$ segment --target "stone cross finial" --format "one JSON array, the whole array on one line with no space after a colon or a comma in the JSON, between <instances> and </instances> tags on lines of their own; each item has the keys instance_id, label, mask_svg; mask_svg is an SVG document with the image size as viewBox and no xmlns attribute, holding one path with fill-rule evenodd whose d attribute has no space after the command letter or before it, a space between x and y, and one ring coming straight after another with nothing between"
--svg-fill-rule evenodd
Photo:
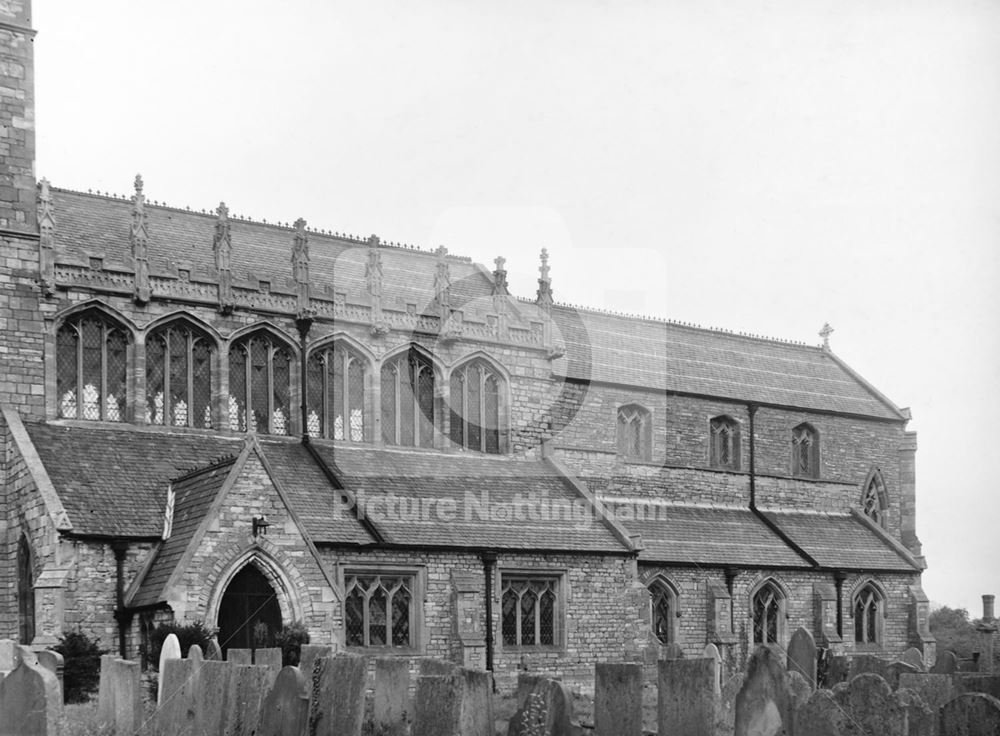
<instances>
[{"instance_id":1,"label":"stone cross finial","mask_svg":"<svg viewBox=\"0 0 1000 736\"><path fill-rule=\"evenodd\" d=\"M496 271L504 271L506 260L503 256L499 256L494 260Z\"/></svg>"},{"instance_id":2,"label":"stone cross finial","mask_svg":"<svg viewBox=\"0 0 1000 736\"><path fill-rule=\"evenodd\" d=\"M548 253L546 248L542 248L540 258L540 265L539 269L540 277L538 280L539 287L537 292L536 303L547 311L553 304L553 296L551 287L550 270L548 263Z\"/></svg>"},{"instance_id":3,"label":"stone cross finial","mask_svg":"<svg viewBox=\"0 0 1000 736\"><path fill-rule=\"evenodd\" d=\"M54 263L55 259L55 236L56 224L48 180L43 178L39 185L37 208L37 215L40 239L40 283L46 296L53 296L55 287Z\"/></svg>"},{"instance_id":4,"label":"stone cross finial","mask_svg":"<svg viewBox=\"0 0 1000 736\"><path fill-rule=\"evenodd\" d=\"M221 201L216 211L217 217L213 242L213 248L218 275L218 290L219 310L227 314L232 311L234 304L231 276L231 235L228 214L228 207Z\"/></svg>"},{"instance_id":5,"label":"stone cross finial","mask_svg":"<svg viewBox=\"0 0 1000 736\"><path fill-rule=\"evenodd\" d=\"M509 294L507 279L507 272L505 268L506 259L499 255L494 261L496 269L493 273L494 280L492 292L494 296L504 296Z\"/></svg>"},{"instance_id":6,"label":"stone cross finial","mask_svg":"<svg viewBox=\"0 0 1000 736\"><path fill-rule=\"evenodd\" d=\"M143 192L143 183L141 175L137 174L135 178L135 194L133 198L132 224L130 234L130 239L135 272L134 298L137 303L144 304L150 300L150 291L148 257L148 230L147 219L144 207L145 199Z\"/></svg>"},{"instance_id":7,"label":"stone cross finial","mask_svg":"<svg viewBox=\"0 0 1000 736\"><path fill-rule=\"evenodd\" d=\"M137 174L134 180L134 187L137 195L142 195L143 189L143 180L141 174Z\"/></svg>"},{"instance_id":8,"label":"stone cross finial","mask_svg":"<svg viewBox=\"0 0 1000 736\"><path fill-rule=\"evenodd\" d=\"M543 247L541 250L540 259L540 266L539 270L541 279L548 281L550 280L550 269L548 263L548 254L547 249Z\"/></svg>"},{"instance_id":9,"label":"stone cross finial","mask_svg":"<svg viewBox=\"0 0 1000 736\"><path fill-rule=\"evenodd\" d=\"M829 339L830 335L834 332L834 330L829 323L824 323L823 327L818 334L823 340L823 348L828 350L830 347Z\"/></svg>"},{"instance_id":10,"label":"stone cross finial","mask_svg":"<svg viewBox=\"0 0 1000 736\"><path fill-rule=\"evenodd\" d=\"M380 247L380 240L378 236L374 234L371 234L368 239L368 245L372 248L376 248Z\"/></svg>"},{"instance_id":11,"label":"stone cross finial","mask_svg":"<svg viewBox=\"0 0 1000 736\"><path fill-rule=\"evenodd\" d=\"M450 285L451 287L449 265L446 259L448 252L444 246L439 246L435 251L438 258L437 267L434 284L434 291L441 310L441 316L442 324L447 320L450 315Z\"/></svg>"}]
</instances>

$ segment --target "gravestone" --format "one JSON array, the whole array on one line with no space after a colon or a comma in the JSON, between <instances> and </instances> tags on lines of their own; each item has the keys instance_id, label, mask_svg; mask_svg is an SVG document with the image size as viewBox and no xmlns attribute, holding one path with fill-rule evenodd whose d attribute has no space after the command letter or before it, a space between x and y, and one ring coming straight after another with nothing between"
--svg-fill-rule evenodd
<instances>
[{"instance_id":1,"label":"gravestone","mask_svg":"<svg viewBox=\"0 0 1000 736\"><path fill-rule=\"evenodd\" d=\"M680 645L675 642L673 642L665 647L663 657L666 659L684 659L684 652Z\"/></svg>"},{"instance_id":2,"label":"gravestone","mask_svg":"<svg viewBox=\"0 0 1000 736\"><path fill-rule=\"evenodd\" d=\"M224 659L223 654L218 642L217 638L213 636L208 642L204 654L205 659L211 661L221 661Z\"/></svg>"},{"instance_id":3,"label":"gravestone","mask_svg":"<svg viewBox=\"0 0 1000 736\"><path fill-rule=\"evenodd\" d=\"M954 698L957 694L953 679L950 675L923 673L915 674L903 672L900 676L899 688L912 690L918 694L925 703L935 711Z\"/></svg>"},{"instance_id":4,"label":"gravestone","mask_svg":"<svg viewBox=\"0 0 1000 736\"><path fill-rule=\"evenodd\" d=\"M225 736L252 736L256 731L259 721L262 706L277 676L277 672L271 668L231 664L232 672L229 681L229 690L226 696Z\"/></svg>"},{"instance_id":5,"label":"gravestone","mask_svg":"<svg viewBox=\"0 0 1000 736\"><path fill-rule=\"evenodd\" d=\"M943 706L939 713L939 735L944 736L995 736L1000 733L1000 700L989 695L978 693L962 694Z\"/></svg>"},{"instance_id":6,"label":"gravestone","mask_svg":"<svg viewBox=\"0 0 1000 736\"><path fill-rule=\"evenodd\" d=\"M27 661L32 664L38 664L37 654L34 650L27 646L19 644L17 644L15 648L15 661Z\"/></svg>"},{"instance_id":7,"label":"gravestone","mask_svg":"<svg viewBox=\"0 0 1000 736\"><path fill-rule=\"evenodd\" d=\"M307 680L297 667L289 666L280 670L261 708L260 725L255 736L298 736L304 733L309 719L310 686Z\"/></svg>"},{"instance_id":8,"label":"gravestone","mask_svg":"<svg viewBox=\"0 0 1000 736\"><path fill-rule=\"evenodd\" d=\"M922 652L913 646L905 651L899 660L916 668L918 672L925 672L926 670Z\"/></svg>"},{"instance_id":9,"label":"gravestone","mask_svg":"<svg viewBox=\"0 0 1000 736\"><path fill-rule=\"evenodd\" d=\"M850 665L849 674L845 681L847 681L861 674L871 673L876 674L887 680L889 679L888 666L889 668L889 662L873 655L856 655L850 658Z\"/></svg>"},{"instance_id":10,"label":"gravestone","mask_svg":"<svg viewBox=\"0 0 1000 736\"><path fill-rule=\"evenodd\" d=\"M98 689L98 704L96 721L99 726L110 726L114 721L114 689L112 685L112 672L113 662L118 658L114 654L102 654L100 660L99 680Z\"/></svg>"},{"instance_id":11,"label":"gravestone","mask_svg":"<svg viewBox=\"0 0 1000 736\"><path fill-rule=\"evenodd\" d=\"M170 660L181 659L181 650L178 638L173 632L165 638L161 648L158 664L158 671L160 674L160 684L158 692L157 704L159 708L163 703L163 675L165 667L165 663Z\"/></svg>"},{"instance_id":12,"label":"gravestone","mask_svg":"<svg viewBox=\"0 0 1000 736\"><path fill-rule=\"evenodd\" d=\"M830 690L837 685L848 681L851 676L851 661L849 657L841 655L836 655L830 657L827 669L827 678L824 686Z\"/></svg>"},{"instance_id":13,"label":"gravestone","mask_svg":"<svg viewBox=\"0 0 1000 736\"><path fill-rule=\"evenodd\" d=\"M642 666L638 664L596 663L595 668L594 731L595 736L642 736L642 701L643 679Z\"/></svg>"},{"instance_id":14,"label":"gravestone","mask_svg":"<svg viewBox=\"0 0 1000 736\"><path fill-rule=\"evenodd\" d=\"M315 661L310 680L312 694L309 723L309 736L360 736L364 719L366 672L366 658L357 655L342 653L334 656L321 658Z\"/></svg>"},{"instance_id":15,"label":"gravestone","mask_svg":"<svg viewBox=\"0 0 1000 736\"><path fill-rule=\"evenodd\" d=\"M930 672L936 674L952 674L958 671L958 661L955 653L949 650L942 651L944 652L939 652L936 660Z\"/></svg>"},{"instance_id":16,"label":"gravestone","mask_svg":"<svg viewBox=\"0 0 1000 736\"><path fill-rule=\"evenodd\" d=\"M444 660L428 657L423 657L419 659L418 675L448 675L455 674L457 667L455 664Z\"/></svg>"},{"instance_id":17,"label":"gravestone","mask_svg":"<svg viewBox=\"0 0 1000 736\"><path fill-rule=\"evenodd\" d=\"M47 669L28 661L21 661L16 668L0 681L0 736L57 736L63 712L62 696L56 676Z\"/></svg>"},{"instance_id":18,"label":"gravestone","mask_svg":"<svg viewBox=\"0 0 1000 736\"><path fill-rule=\"evenodd\" d=\"M464 736L494 736L495 730L493 707L493 685L492 674L486 671L461 668L458 675L463 679L460 715L460 733Z\"/></svg>"},{"instance_id":19,"label":"gravestone","mask_svg":"<svg viewBox=\"0 0 1000 736\"><path fill-rule=\"evenodd\" d=\"M912 674L919 674L921 670L907 663L900 661L893 661L887 667L884 677L893 690L898 689L900 675L905 673Z\"/></svg>"},{"instance_id":20,"label":"gravestone","mask_svg":"<svg viewBox=\"0 0 1000 736\"><path fill-rule=\"evenodd\" d=\"M190 733L195 721L195 701L198 688L197 673L197 663L191 660L177 658L164 660L159 675L158 705L155 717L157 736L185 736Z\"/></svg>"},{"instance_id":21,"label":"gravestone","mask_svg":"<svg viewBox=\"0 0 1000 736\"><path fill-rule=\"evenodd\" d=\"M662 734L684 734L688 736L713 736L721 692L720 687L720 664L717 658L706 657L698 659L686 660L681 659L661 660L658 664L658 732Z\"/></svg>"},{"instance_id":22,"label":"gravestone","mask_svg":"<svg viewBox=\"0 0 1000 736\"><path fill-rule=\"evenodd\" d=\"M188 650L187 659L199 663L203 662L205 658L200 645L196 644L192 644Z\"/></svg>"},{"instance_id":23,"label":"gravestone","mask_svg":"<svg viewBox=\"0 0 1000 736\"><path fill-rule=\"evenodd\" d=\"M736 699L735 720L735 736L778 736L791 726L790 706L791 701L785 675L785 667L781 657L768 646L759 646L752 655L748 664L745 681Z\"/></svg>"},{"instance_id":24,"label":"gravestone","mask_svg":"<svg viewBox=\"0 0 1000 736\"><path fill-rule=\"evenodd\" d=\"M797 711L806 704L815 689L814 685L808 682L803 675L795 671L786 671L786 682L789 693L789 721L791 725L787 733L798 734Z\"/></svg>"},{"instance_id":25,"label":"gravestone","mask_svg":"<svg viewBox=\"0 0 1000 736\"><path fill-rule=\"evenodd\" d=\"M406 733L406 726L412 715L409 695L410 675L409 662L406 658L396 657L381 657L375 659L375 678L373 704L373 718L376 728L381 728L391 736L401 736Z\"/></svg>"},{"instance_id":26,"label":"gravestone","mask_svg":"<svg viewBox=\"0 0 1000 736\"><path fill-rule=\"evenodd\" d=\"M793 633L788 647L787 662L787 669L792 672L796 672L803 676L811 688L815 689L816 685L817 663L817 651L814 638L810 632L804 628L800 627Z\"/></svg>"},{"instance_id":27,"label":"gravestone","mask_svg":"<svg viewBox=\"0 0 1000 736\"><path fill-rule=\"evenodd\" d=\"M988 694L994 697L1000 698L1000 675L988 675L970 674L968 675L962 675L955 680L956 684L960 689L960 693L973 692L978 692Z\"/></svg>"},{"instance_id":28,"label":"gravestone","mask_svg":"<svg viewBox=\"0 0 1000 736\"><path fill-rule=\"evenodd\" d=\"M527 701L527 699L538 683L548 678L542 675L520 672L518 674L516 696L516 704L518 709L523 708Z\"/></svg>"},{"instance_id":29,"label":"gravestone","mask_svg":"<svg viewBox=\"0 0 1000 736\"><path fill-rule=\"evenodd\" d=\"M461 703L463 686L456 674L447 675L418 675L414 703L414 717L410 736L461 736Z\"/></svg>"},{"instance_id":30,"label":"gravestone","mask_svg":"<svg viewBox=\"0 0 1000 736\"><path fill-rule=\"evenodd\" d=\"M207 659L199 664L198 679L199 686L195 696L195 734L211 735L224 733L225 720L228 709L227 699L231 691L231 680L236 666L228 662Z\"/></svg>"},{"instance_id":31,"label":"gravestone","mask_svg":"<svg viewBox=\"0 0 1000 736\"><path fill-rule=\"evenodd\" d=\"M510 720L508 727L508 736L575 736L579 729L573 722L573 710L572 699L568 691L559 681L543 678L535 686L525 699L524 706L518 709Z\"/></svg>"},{"instance_id":32,"label":"gravestone","mask_svg":"<svg viewBox=\"0 0 1000 736\"><path fill-rule=\"evenodd\" d=\"M310 677L313 670L314 662L321 657L331 657L334 653L333 647L328 645L317 645L303 644L300 648L299 662L298 666L306 677Z\"/></svg>"},{"instance_id":33,"label":"gravestone","mask_svg":"<svg viewBox=\"0 0 1000 736\"><path fill-rule=\"evenodd\" d=\"M884 678L873 673L865 673L854 677L849 683L838 685L833 691L833 696L838 705L850 716L850 722L856 724L857 732L875 734L882 736L931 736L929 729L933 727L933 713L913 692L904 690L895 694Z\"/></svg>"},{"instance_id":34,"label":"gravestone","mask_svg":"<svg viewBox=\"0 0 1000 736\"><path fill-rule=\"evenodd\" d=\"M61 689L64 689L64 660L63 655L52 650L41 650L37 652L38 664L54 673L58 679Z\"/></svg>"},{"instance_id":35,"label":"gravestone","mask_svg":"<svg viewBox=\"0 0 1000 736\"><path fill-rule=\"evenodd\" d=\"M279 670L282 669L282 649L277 647L272 647L268 648L261 648L254 650L253 656L255 665L271 667Z\"/></svg>"},{"instance_id":36,"label":"gravestone","mask_svg":"<svg viewBox=\"0 0 1000 736\"><path fill-rule=\"evenodd\" d=\"M144 713L142 700L141 669L139 662L115 659L110 666L113 707L113 718L114 734L138 734L144 721Z\"/></svg>"},{"instance_id":37,"label":"gravestone","mask_svg":"<svg viewBox=\"0 0 1000 736\"><path fill-rule=\"evenodd\" d=\"M795 711L796 736L844 736L850 733L850 717L836 701L831 691L827 690L816 690L811 695L808 701Z\"/></svg>"},{"instance_id":38,"label":"gravestone","mask_svg":"<svg viewBox=\"0 0 1000 736\"><path fill-rule=\"evenodd\" d=\"M702 658L711 659L717 663L716 671L718 676L715 689L718 694L721 690L722 662L721 653L715 644L709 643L703 650Z\"/></svg>"},{"instance_id":39,"label":"gravestone","mask_svg":"<svg viewBox=\"0 0 1000 736\"><path fill-rule=\"evenodd\" d=\"M0 639L0 672L9 672L15 670L17 663L17 642L10 639Z\"/></svg>"},{"instance_id":40,"label":"gravestone","mask_svg":"<svg viewBox=\"0 0 1000 736\"><path fill-rule=\"evenodd\" d=\"M253 651L249 649L235 648L229 648L226 653L226 660L237 665L249 665L253 664Z\"/></svg>"}]
</instances>

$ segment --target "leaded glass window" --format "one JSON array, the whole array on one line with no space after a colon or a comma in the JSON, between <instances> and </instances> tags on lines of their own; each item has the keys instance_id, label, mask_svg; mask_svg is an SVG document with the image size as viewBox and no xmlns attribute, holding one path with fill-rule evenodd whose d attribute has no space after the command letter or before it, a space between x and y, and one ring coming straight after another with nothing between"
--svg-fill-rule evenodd
<instances>
[{"instance_id":1,"label":"leaded glass window","mask_svg":"<svg viewBox=\"0 0 1000 736\"><path fill-rule=\"evenodd\" d=\"M17 573L18 627L20 644L27 646L31 644L35 636L35 603L33 583L32 556L27 538L22 535L19 541L17 553Z\"/></svg>"},{"instance_id":2,"label":"leaded glass window","mask_svg":"<svg viewBox=\"0 0 1000 736\"><path fill-rule=\"evenodd\" d=\"M677 602L675 593L668 585L658 579L650 585L651 603L652 614L651 619L653 633L662 644L668 644L673 643L675 638L674 629Z\"/></svg>"},{"instance_id":3,"label":"leaded glass window","mask_svg":"<svg viewBox=\"0 0 1000 736\"><path fill-rule=\"evenodd\" d=\"M554 646L558 640L557 597L558 578L527 578L504 575L501 582L501 632L503 643L509 646Z\"/></svg>"},{"instance_id":4,"label":"leaded glass window","mask_svg":"<svg viewBox=\"0 0 1000 736\"><path fill-rule=\"evenodd\" d=\"M712 467L736 470L740 469L740 441L739 424L730 417L726 416L714 417L710 422L710 463Z\"/></svg>"},{"instance_id":5,"label":"leaded glass window","mask_svg":"<svg viewBox=\"0 0 1000 736\"><path fill-rule=\"evenodd\" d=\"M229 428L234 431L287 435L291 433L290 412L291 376L293 364L291 352L287 346L266 331L258 331L238 341L229 350Z\"/></svg>"},{"instance_id":6,"label":"leaded glass window","mask_svg":"<svg viewBox=\"0 0 1000 736\"><path fill-rule=\"evenodd\" d=\"M755 644L769 644L778 643L781 629L780 618L783 607L783 599L777 587L772 582L767 582L753 595L752 602L753 634Z\"/></svg>"},{"instance_id":7,"label":"leaded glass window","mask_svg":"<svg viewBox=\"0 0 1000 736\"><path fill-rule=\"evenodd\" d=\"M855 643L863 644L876 644L879 640L879 613L882 603L881 597L874 585L868 584L855 597L854 612Z\"/></svg>"},{"instance_id":8,"label":"leaded glass window","mask_svg":"<svg viewBox=\"0 0 1000 736\"><path fill-rule=\"evenodd\" d=\"M466 364L454 370L451 375L450 392L451 421L450 426L452 442L461 447L481 452L496 454L501 452L500 406L502 378L490 364L480 359Z\"/></svg>"},{"instance_id":9,"label":"leaded glass window","mask_svg":"<svg viewBox=\"0 0 1000 736\"><path fill-rule=\"evenodd\" d=\"M175 322L158 329L146 338L146 404L145 415L147 423L180 427L212 428L212 364L215 347L207 335L183 322Z\"/></svg>"},{"instance_id":10,"label":"leaded glass window","mask_svg":"<svg viewBox=\"0 0 1000 736\"><path fill-rule=\"evenodd\" d=\"M435 405L435 381L434 370L430 360L412 348L406 353L395 357L383 364L381 371L381 413L383 442L392 445L434 447Z\"/></svg>"},{"instance_id":11,"label":"leaded glass window","mask_svg":"<svg viewBox=\"0 0 1000 736\"><path fill-rule=\"evenodd\" d=\"M413 601L413 576L385 574L347 574L345 581L345 633L347 646L360 647L413 647L414 608Z\"/></svg>"},{"instance_id":12,"label":"leaded glass window","mask_svg":"<svg viewBox=\"0 0 1000 736\"><path fill-rule=\"evenodd\" d=\"M862 499L862 512L876 523L882 525L884 521L885 503L886 493L884 481L879 471L875 470L870 476L865 486Z\"/></svg>"},{"instance_id":13,"label":"leaded glass window","mask_svg":"<svg viewBox=\"0 0 1000 736\"><path fill-rule=\"evenodd\" d=\"M312 351L307 367L308 401L307 426L310 435L354 442L369 441L366 421L365 396L367 361L360 355L340 342Z\"/></svg>"},{"instance_id":14,"label":"leaded glass window","mask_svg":"<svg viewBox=\"0 0 1000 736\"><path fill-rule=\"evenodd\" d=\"M127 421L127 368L131 353L131 340L127 330L94 309L64 322L57 331L56 342L57 408L59 418L111 421Z\"/></svg>"},{"instance_id":15,"label":"leaded glass window","mask_svg":"<svg viewBox=\"0 0 1000 736\"><path fill-rule=\"evenodd\" d=\"M617 419L618 449L619 455L630 460L647 461L651 460L651 421L649 411L639 405L628 405L618 409Z\"/></svg>"},{"instance_id":16,"label":"leaded glass window","mask_svg":"<svg viewBox=\"0 0 1000 736\"><path fill-rule=\"evenodd\" d=\"M810 424L801 424L793 429L792 444L792 454L793 476L815 478L819 476L819 435Z\"/></svg>"}]
</instances>

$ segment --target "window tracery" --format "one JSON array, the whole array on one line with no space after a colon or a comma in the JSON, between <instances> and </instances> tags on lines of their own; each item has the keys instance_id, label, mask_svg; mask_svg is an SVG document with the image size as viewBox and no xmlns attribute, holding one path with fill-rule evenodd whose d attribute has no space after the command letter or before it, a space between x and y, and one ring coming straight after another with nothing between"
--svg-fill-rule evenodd
<instances>
[{"instance_id":1,"label":"window tracery","mask_svg":"<svg viewBox=\"0 0 1000 736\"><path fill-rule=\"evenodd\" d=\"M146 402L145 415L147 423L180 427L212 428L212 363L215 350L214 344L208 336L184 322L175 322L159 328L146 338Z\"/></svg>"},{"instance_id":2,"label":"window tracery","mask_svg":"<svg viewBox=\"0 0 1000 736\"><path fill-rule=\"evenodd\" d=\"M131 337L124 328L97 310L91 310L66 320L58 329L56 339L57 412L60 418L65 418L120 422L126 420L128 403L127 370L131 354Z\"/></svg>"},{"instance_id":3,"label":"window tracery","mask_svg":"<svg viewBox=\"0 0 1000 736\"><path fill-rule=\"evenodd\" d=\"M454 370L451 375L450 388L451 419L450 426L452 442L461 447L485 453L502 453L500 421L502 388L502 377L486 360L476 359Z\"/></svg>"},{"instance_id":4,"label":"window tracery","mask_svg":"<svg viewBox=\"0 0 1000 736\"><path fill-rule=\"evenodd\" d=\"M310 355L307 368L308 396L308 411L307 422L309 435L354 442L368 442L369 436L366 420L365 400L367 373L367 362L362 356L342 342L338 341L315 351Z\"/></svg>"},{"instance_id":5,"label":"window tracery","mask_svg":"<svg viewBox=\"0 0 1000 736\"><path fill-rule=\"evenodd\" d=\"M434 447L435 407L435 380L434 369L429 359L416 350L411 348L408 352L395 356L383 364L381 371L381 412L383 441L390 445L425 447Z\"/></svg>"},{"instance_id":6,"label":"window tracery","mask_svg":"<svg viewBox=\"0 0 1000 736\"><path fill-rule=\"evenodd\" d=\"M291 434L290 409L292 354L286 345L262 329L240 339L231 346L229 354L229 424L232 431L285 435Z\"/></svg>"}]
</instances>

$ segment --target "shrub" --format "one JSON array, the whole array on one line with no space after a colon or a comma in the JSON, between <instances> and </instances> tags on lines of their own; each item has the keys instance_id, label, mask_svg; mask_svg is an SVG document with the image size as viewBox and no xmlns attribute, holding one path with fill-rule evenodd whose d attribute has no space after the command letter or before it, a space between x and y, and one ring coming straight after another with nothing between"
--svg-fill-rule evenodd
<instances>
[{"instance_id":1,"label":"shrub","mask_svg":"<svg viewBox=\"0 0 1000 736\"><path fill-rule=\"evenodd\" d=\"M290 665L297 666L300 660L301 645L311 642L308 632L303 622L293 622L283 628L275 634L275 645L282 649L282 666Z\"/></svg>"},{"instance_id":2,"label":"shrub","mask_svg":"<svg viewBox=\"0 0 1000 736\"><path fill-rule=\"evenodd\" d=\"M54 649L64 657L64 703L84 703L97 689L99 684L101 657L108 650L102 650L96 640L89 637L79 630L64 635Z\"/></svg>"},{"instance_id":3,"label":"shrub","mask_svg":"<svg viewBox=\"0 0 1000 736\"><path fill-rule=\"evenodd\" d=\"M179 641L181 650L181 656L186 657L191 646L197 644L205 652L209 642L215 632L205 627L202 621L197 621L191 624L185 625L174 623L161 623L150 633L149 649L147 655L147 666L157 669L163 644L168 635L172 633L176 635Z\"/></svg>"}]
</instances>

